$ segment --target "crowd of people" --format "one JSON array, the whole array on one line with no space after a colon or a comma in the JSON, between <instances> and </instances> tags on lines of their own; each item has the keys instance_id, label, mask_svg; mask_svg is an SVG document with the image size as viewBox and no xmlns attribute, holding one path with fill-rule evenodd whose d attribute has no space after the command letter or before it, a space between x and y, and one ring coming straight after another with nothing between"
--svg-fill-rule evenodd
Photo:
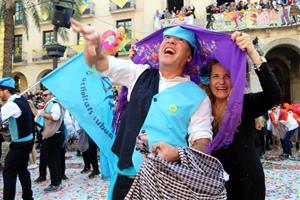
<instances>
[{"instance_id":1,"label":"crowd of people","mask_svg":"<svg viewBox=\"0 0 300 200\"><path fill-rule=\"evenodd\" d=\"M71 19L73 30L83 34L86 44L84 52L86 65L95 66L102 76L109 77L113 82L127 87L127 93L116 100L115 115L121 118L111 150L116 156L116 160L107 199L149 199L158 196L162 198L183 198L188 193L195 199L200 196L222 199L254 199L261 200L265 198L265 180L264 173L255 142L257 132L254 128L260 129L262 125L255 126L255 120L281 101L281 92L280 87L266 60L255 48L249 35L242 32L235 32L230 36L208 31L189 26L176 26L159 31L142 40L129 52L135 62L106 55L101 51L101 37L95 28ZM38 141L40 149L39 176L35 181L41 182L46 180L46 168L49 167L51 184L43 190L49 192L60 190L62 181L68 179L65 174L65 159L66 145L78 140L77 148L82 152L84 163L83 173L91 171L88 178L92 178L100 174L97 156L97 145L80 126L80 122L75 122L60 102L49 90L40 91L34 95L30 93L24 97L16 94L14 79L4 77L0 82L0 97L5 103L1 109L1 123L8 120L11 142L3 170L4 184L3 199L11 199L15 197L17 175L21 183L24 199L33 199L30 174L28 170L29 155L32 151L36 136L41 135ZM290 107L286 105L287 110L276 108L269 113L273 136L277 130L283 149L282 157L293 159L290 140L296 131L295 120L299 118L290 111ZM252 61L254 70L257 75L262 88L262 92L244 94L246 82L246 55ZM192 65L203 64L203 59L198 59L198 48L202 48L199 36L207 39L206 43L214 37L215 48L226 48L227 51L211 51L210 55L203 56L207 62L201 69L206 69L207 73L200 74ZM138 48L143 45L150 46L159 40L158 54L159 58L157 64L141 63L144 59ZM160 172L167 168L171 171L167 174L168 178L154 176L143 176L153 170L153 165ZM198 175L208 170L211 174L208 182L202 180L203 177ZM189 171L189 177L181 171L186 165L196 169ZM282 136L278 129L282 123L288 128ZM154 186L142 184L149 180L158 184ZM212 185L210 181L219 182L218 186ZM167 185L168 191L159 190ZM177 181L181 176L186 181ZM157 178L162 178L162 182L156 182ZM139 192L142 186L145 194ZM195 187L194 182L202 183ZM155 189L159 193L152 193ZM137 148L138 143L142 148ZM235 72L241 69L241 73Z\"/></svg>"},{"instance_id":2,"label":"crowd of people","mask_svg":"<svg viewBox=\"0 0 300 200\"><path fill-rule=\"evenodd\" d=\"M211 99L182 73L187 63L191 62L197 47L194 32L177 26L166 30L162 33L164 38L159 49L159 66L158 70L146 65L137 65L131 62L118 60L95 52L99 39L96 30L88 30L82 25L74 20L72 23L76 31L81 32L86 36L87 47L85 51L87 64L92 65L97 58L96 68L116 82L127 86L129 103L123 116L112 150L119 158L116 170L117 174L112 193L113 199L123 199L127 194L134 195L130 190L136 176L140 177L137 172L141 166L142 158L141 152L134 150L135 139L139 134L147 138L150 149L146 148L146 152L150 151L167 161L176 161L180 159L179 152L176 147L189 147L205 152L205 147L212 139L214 133L219 140L212 143L212 155L220 160L229 176L229 180L225 185L228 199L242 199L246 197L250 199L265 199L265 187L263 170L254 146L254 119L266 112L269 108L280 100L280 90L277 81L267 65L266 61L262 59L254 48L249 36L243 33L235 32L231 37L242 50L247 50L250 58L258 67L256 71L261 80L263 92L255 94L246 94L243 108L243 113L240 124L235 124L238 126L237 130L233 129L230 135L235 136L230 139L222 131L222 122L225 118L226 107L233 106L227 102L233 89L229 71L216 60L211 64L209 76L210 82L208 88L211 94ZM177 114L177 109L181 109L182 115L170 115L167 110L154 102L161 102L162 106L168 106L168 100L172 99L173 104L169 105L169 111ZM203 117L211 114L215 117L213 122L211 117ZM154 123L153 119L161 119ZM192 94L194 98L187 98ZM223 145L228 145L225 149ZM152 117L148 119L147 115ZM213 129L210 128L213 123ZM188 97L183 99L180 97ZM179 127L174 129L171 127Z\"/></svg>"},{"instance_id":3,"label":"crowd of people","mask_svg":"<svg viewBox=\"0 0 300 200\"><path fill-rule=\"evenodd\" d=\"M158 10L156 10L156 12L154 16L154 21L158 20L158 21L162 19L169 19L179 17L177 18L184 17L193 16L194 20L196 18L195 11L195 7L192 5L187 7L183 6L180 8L175 7L173 8L166 8L161 12Z\"/></svg>"},{"instance_id":4,"label":"crowd of people","mask_svg":"<svg viewBox=\"0 0 300 200\"><path fill-rule=\"evenodd\" d=\"M300 118L298 114L294 112L291 105L287 103L283 103L282 105L278 105L273 107L264 115L256 119L256 125L257 135L256 142L257 148L259 155L263 158L266 151L275 150L279 150L282 152L279 156L280 159L284 159L297 160L297 159L292 153L292 147L294 146L297 151L299 150L299 138L300 138L298 129L300 125Z\"/></svg>"},{"instance_id":5,"label":"crowd of people","mask_svg":"<svg viewBox=\"0 0 300 200\"><path fill-rule=\"evenodd\" d=\"M11 142L5 161L3 170L4 184L4 199L12 199L15 195L15 182L18 175L22 186L24 199L32 199L31 183L29 170L39 167L39 176L34 179L37 184L46 181L47 177L47 168L49 168L51 182L49 186L44 189L45 192L52 192L61 189L62 180L69 180L65 173L66 169L65 156L66 151L77 149L77 156L83 156L84 167L80 173L89 173L88 177L93 178L100 174L98 163L98 148L96 144L80 126L78 123L60 103L48 89L40 90L34 93L30 92L26 93L22 96L18 96L14 88L14 80L11 78L5 78L0 80L0 91L8 89L6 94L0 95L2 99L3 103L1 111L2 126L0 138L0 148L2 151L2 142L7 141ZM13 116L18 115L22 112L20 121L17 121L16 125L17 129L10 129L10 134L8 134L8 123L14 123L10 121L6 122L7 116ZM20 131L25 132L32 132L26 136L20 135ZM40 153L38 165L36 159L37 150ZM116 88L113 95L117 95ZM18 101L10 101L13 99ZM0 159L2 152L0 151ZM15 163L17 159L19 163Z\"/></svg>"},{"instance_id":6,"label":"crowd of people","mask_svg":"<svg viewBox=\"0 0 300 200\"><path fill-rule=\"evenodd\" d=\"M253 2L252 4L251 0L247 0L246 2L242 0L241 0L237 3L233 2L227 3L227 2L221 5L215 6L217 5L212 4L206 7L208 8L207 13L213 13L213 14L226 12L243 11L251 11L256 12L260 9L277 9L281 7L288 6L293 6L291 5L297 6L298 2L295 0L261 0L258 2Z\"/></svg>"},{"instance_id":7,"label":"crowd of people","mask_svg":"<svg viewBox=\"0 0 300 200\"><path fill-rule=\"evenodd\" d=\"M259 27L264 26L282 26L295 24L299 22L300 10L299 8L300 2L296 0L261 0L258 2L254 2L251 0L242 0L238 1L233 1L218 5L214 4L211 4L206 7L206 23L206 28L212 30L226 28L232 29L233 27L237 28L241 25L245 26L257 26L259 23ZM157 9L153 19L155 28L157 29L174 24L180 23L193 24L196 17L195 12L195 6L183 7L181 9L175 8L167 8L161 12ZM193 18L186 18L193 15ZM170 22L169 19L175 20Z\"/></svg>"},{"instance_id":8,"label":"crowd of people","mask_svg":"<svg viewBox=\"0 0 300 200\"><path fill-rule=\"evenodd\" d=\"M282 25L288 25L293 24L298 22L298 16L300 15L300 11L299 6L300 2L296 0L261 0L257 2L252 3L251 0L243 1L245 0L241 0L237 3L233 2L227 3L227 2L221 5L216 5L212 4L206 7L207 22L206 29L213 29L213 24L215 20L214 14L235 13L230 20L235 22L236 28L238 25L238 18L240 21L244 17L244 13L248 11L252 11L254 13L261 13L265 11L271 11L277 13L281 8L283 12L281 17ZM291 10L287 11L287 6L289 6ZM252 16L255 17L255 15Z\"/></svg>"}]
</instances>

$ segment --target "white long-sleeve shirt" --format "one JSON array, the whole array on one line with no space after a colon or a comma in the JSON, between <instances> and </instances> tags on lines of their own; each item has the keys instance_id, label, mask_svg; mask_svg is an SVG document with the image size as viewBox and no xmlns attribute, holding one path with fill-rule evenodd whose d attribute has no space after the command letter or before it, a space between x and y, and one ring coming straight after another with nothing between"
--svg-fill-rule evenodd
<instances>
[{"instance_id":1,"label":"white long-sleeve shirt","mask_svg":"<svg viewBox=\"0 0 300 200\"><path fill-rule=\"evenodd\" d=\"M10 97L9 97L7 101L1 108L1 120L4 121L10 118L11 117L16 118L20 117L20 116L22 113L20 109L17 104L13 102L13 99L21 97L15 94Z\"/></svg>"},{"instance_id":2,"label":"white long-sleeve shirt","mask_svg":"<svg viewBox=\"0 0 300 200\"><path fill-rule=\"evenodd\" d=\"M126 86L128 89L128 93L127 98L129 102L130 96L134 86L138 78L144 71L150 67L149 65L135 64L130 60L126 60L116 59L115 57L109 56L109 65L108 70L102 72L102 76L106 76L110 78L114 82ZM189 143L191 146L195 140L205 138L212 140L212 127L211 125L213 118L211 114L211 103L209 98L205 96L205 98L196 110L192 115L189 124L188 129L189 139ZM160 72L159 89L159 93L166 89L180 83L190 81L190 76L176 77L172 79L167 79L163 77Z\"/></svg>"},{"instance_id":3,"label":"white long-sleeve shirt","mask_svg":"<svg viewBox=\"0 0 300 200\"><path fill-rule=\"evenodd\" d=\"M50 113L54 121L59 120L61 114L61 110L59 105L58 103L54 103L51 108L49 113ZM53 98L52 98L45 104L44 109L46 108L48 104L56 99L54 96ZM38 111L38 115L37 113L36 119L38 118L40 114L39 115L40 111Z\"/></svg>"},{"instance_id":4,"label":"white long-sleeve shirt","mask_svg":"<svg viewBox=\"0 0 300 200\"><path fill-rule=\"evenodd\" d=\"M294 113L293 112L289 112L288 115L288 117L286 121L284 121L284 125L286 125L288 129L288 131L294 130L294 129L298 128L298 124L296 119L293 117Z\"/></svg>"}]
</instances>

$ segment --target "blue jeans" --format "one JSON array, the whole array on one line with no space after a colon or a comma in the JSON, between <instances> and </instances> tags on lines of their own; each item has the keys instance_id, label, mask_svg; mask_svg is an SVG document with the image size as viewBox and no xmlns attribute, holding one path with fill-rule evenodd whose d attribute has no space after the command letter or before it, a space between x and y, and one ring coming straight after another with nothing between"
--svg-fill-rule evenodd
<instances>
[{"instance_id":1,"label":"blue jeans","mask_svg":"<svg viewBox=\"0 0 300 200\"><path fill-rule=\"evenodd\" d=\"M285 150L288 155L292 155L291 149L292 145L291 147L291 142L290 140L294 133L296 132L297 128L292 130L291 130L286 133L284 140L284 144Z\"/></svg>"}]
</instances>

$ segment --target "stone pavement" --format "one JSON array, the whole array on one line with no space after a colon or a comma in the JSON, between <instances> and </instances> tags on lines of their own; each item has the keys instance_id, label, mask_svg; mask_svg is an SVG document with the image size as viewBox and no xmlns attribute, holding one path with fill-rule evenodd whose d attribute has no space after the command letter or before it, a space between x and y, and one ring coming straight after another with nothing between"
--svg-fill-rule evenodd
<instances>
[{"instance_id":1,"label":"stone pavement","mask_svg":"<svg viewBox=\"0 0 300 200\"><path fill-rule=\"evenodd\" d=\"M32 187L35 199L40 200L76 200L97 200L106 199L106 193L108 189L109 182L102 180L100 176L94 179L89 179L86 174L81 174L80 172L83 167L82 157L77 157L75 152L67 152L67 166L66 175L70 178L63 182L63 187L61 191L50 193L44 193L43 190L50 182L48 174L47 181L39 184L32 182ZM282 160L278 159L279 151L272 151L266 153L265 159L262 160L266 177L266 200L293 200L300 199L300 161ZM17 199L21 199L22 192L19 180L17 183ZM38 177L38 168L31 170L31 179L33 180ZM1 170L0 183L0 196L3 192L3 181L2 172ZM300 157L300 152L297 152L296 156ZM7 143L4 143L3 147L7 147Z\"/></svg>"}]
</instances>

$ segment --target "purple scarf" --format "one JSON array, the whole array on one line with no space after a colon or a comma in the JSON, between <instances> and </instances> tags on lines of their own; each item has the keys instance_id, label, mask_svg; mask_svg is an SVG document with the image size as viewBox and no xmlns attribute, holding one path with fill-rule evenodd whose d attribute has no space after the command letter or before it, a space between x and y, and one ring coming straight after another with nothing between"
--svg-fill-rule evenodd
<instances>
[{"instance_id":1,"label":"purple scarf","mask_svg":"<svg viewBox=\"0 0 300 200\"><path fill-rule=\"evenodd\" d=\"M200 83L199 72L201 66L206 65L209 60L214 59L218 60L231 74L231 80L233 85L233 89L227 107L224 118L218 133L217 133L207 151L210 152L226 146L232 143L234 136L234 134L240 122L242 111L244 92L246 85L246 53L242 52L236 44L231 40L231 36L224 33L213 32L196 26L182 24L181 27L194 31L198 41L198 51L191 62L185 67L185 74L189 75L192 81L198 84ZM157 31L136 43L137 48L137 52L133 59L133 62L139 64L148 64L153 68L159 68L158 54L158 50L163 38L163 32L166 28ZM114 127L119 124L122 114L126 107L127 103L127 88L123 87L120 94L113 124Z\"/></svg>"}]
</instances>

